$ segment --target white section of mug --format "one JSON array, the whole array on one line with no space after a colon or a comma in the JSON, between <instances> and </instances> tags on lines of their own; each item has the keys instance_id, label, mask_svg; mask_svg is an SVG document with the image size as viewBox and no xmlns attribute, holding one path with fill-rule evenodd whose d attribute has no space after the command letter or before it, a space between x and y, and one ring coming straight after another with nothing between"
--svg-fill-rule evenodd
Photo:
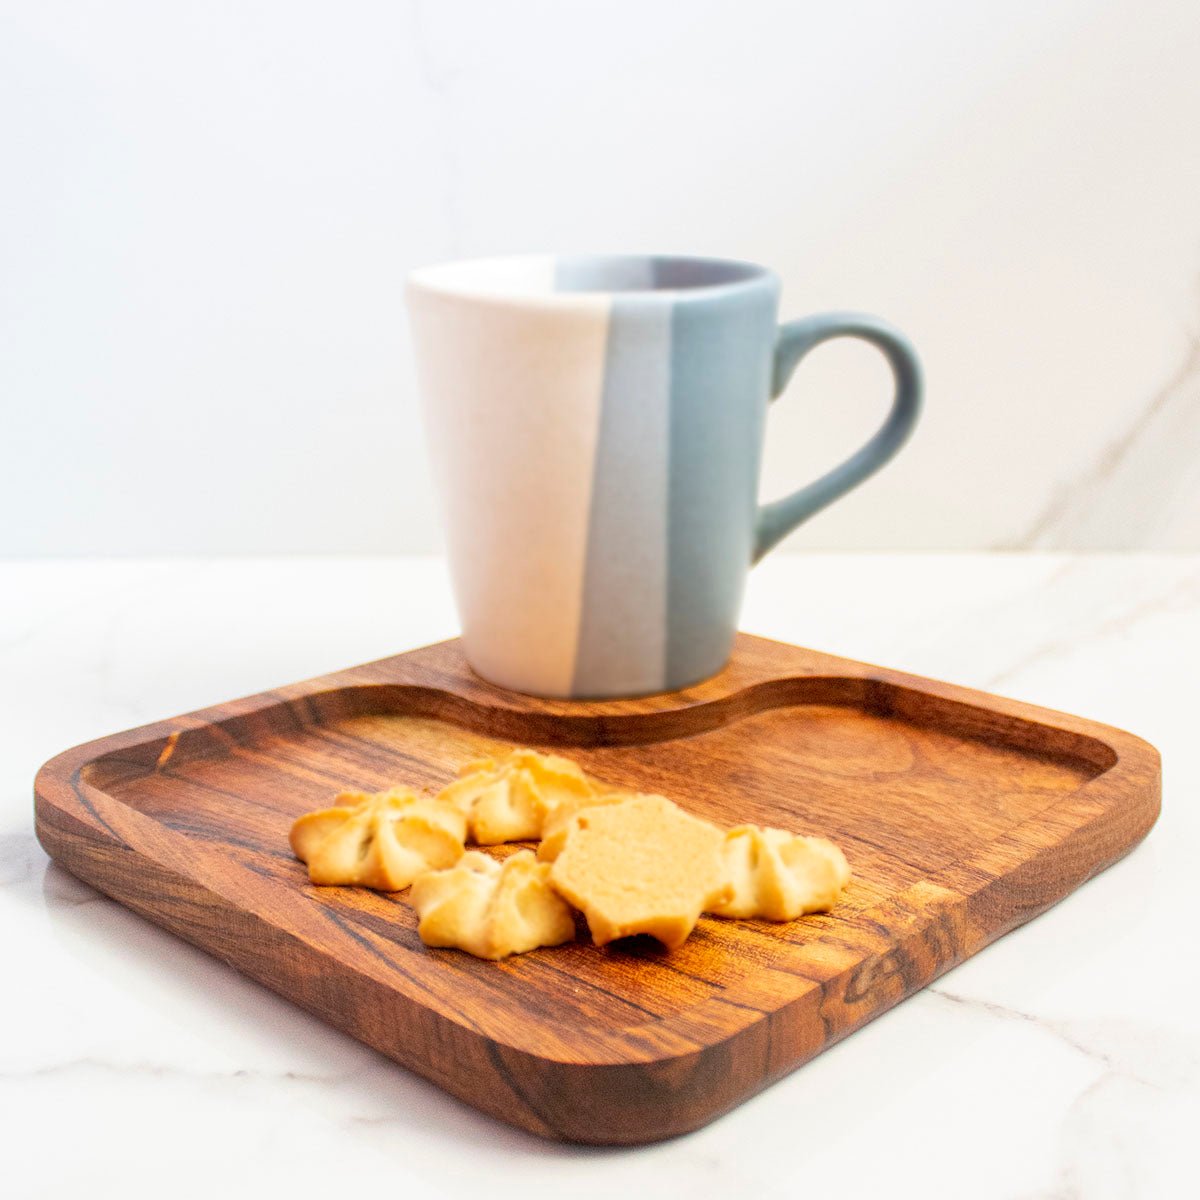
<instances>
[{"instance_id":1,"label":"white section of mug","mask_svg":"<svg viewBox=\"0 0 1200 1200\"><path fill-rule=\"evenodd\" d=\"M555 292L557 259L550 255L515 255L444 263L414 270L409 277L409 287L467 296L492 297L547 296Z\"/></svg>"},{"instance_id":2,"label":"white section of mug","mask_svg":"<svg viewBox=\"0 0 1200 1200\"><path fill-rule=\"evenodd\" d=\"M505 687L551 697L571 694L580 627L590 511L603 389L610 302L606 296L557 296L551 304L524 304L428 287L416 276L410 282L409 299L427 435L442 497L452 574L467 658L479 675Z\"/></svg>"}]
</instances>

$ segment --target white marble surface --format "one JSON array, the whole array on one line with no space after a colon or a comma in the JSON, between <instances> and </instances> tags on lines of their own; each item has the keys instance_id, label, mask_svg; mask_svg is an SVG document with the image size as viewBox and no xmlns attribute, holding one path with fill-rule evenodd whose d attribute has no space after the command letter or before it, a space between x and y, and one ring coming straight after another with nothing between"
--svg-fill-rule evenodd
<instances>
[{"instance_id":1,"label":"white marble surface","mask_svg":"<svg viewBox=\"0 0 1200 1200\"><path fill-rule=\"evenodd\" d=\"M743 623L749 630L984 688L1124 726L1158 744L1165 758L1164 816L1142 848L1055 908L707 1129L660 1146L617 1151L554 1146L492 1122L95 893L49 863L31 834L31 779L40 762L64 747L117 729L420 644L455 632L441 565L434 559L0 564L0 1117L4 1196L356 1195L518 1197L922 1196L923 1200L1098 1200L1195 1194L1192 1143L1200 1114L1195 885L1200 818L1196 683L1200 668L1200 559L1190 556L989 556L778 557L755 572Z\"/></svg>"}]
</instances>

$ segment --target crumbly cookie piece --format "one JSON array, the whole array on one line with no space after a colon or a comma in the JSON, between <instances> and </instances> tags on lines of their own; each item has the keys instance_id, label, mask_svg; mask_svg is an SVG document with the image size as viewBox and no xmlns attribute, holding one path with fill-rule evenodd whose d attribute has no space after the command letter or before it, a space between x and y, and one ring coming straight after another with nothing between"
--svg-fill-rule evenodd
<instances>
[{"instance_id":1,"label":"crumbly cookie piece","mask_svg":"<svg viewBox=\"0 0 1200 1200\"><path fill-rule=\"evenodd\" d=\"M540 843L536 852L539 861L552 862L558 857L566 843L568 834L573 826L573 817L586 808L616 804L628 799L633 793L623 792L608 792L563 800L545 816Z\"/></svg>"},{"instance_id":2,"label":"crumbly cookie piece","mask_svg":"<svg viewBox=\"0 0 1200 1200\"><path fill-rule=\"evenodd\" d=\"M480 851L467 851L453 868L423 873L414 882L409 898L420 916L418 934L428 946L457 947L484 959L497 959L543 946L557 945L575 938L575 922L570 908L549 885L550 866L538 863L531 850L520 850L501 863Z\"/></svg>"},{"instance_id":3,"label":"crumbly cookie piece","mask_svg":"<svg viewBox=\"0 0 1200 1200\"><path fill-rule=\"evenodd\" d=\"M670 949L679 946L691 933L702 911L726 902L733 893L722 862L723 833L716 826L692 816L661 795L634 795L612 805L584 809L572 816L564 846L551 867L550 881L559 894L584 913L596 944L635 934L650 934Z\"/></svg>"},{"instance_id":4,"label":"crumbly cookie piece","mask_svg":"<svg viewBox=\"0 0 1200 1200\"><path fill-rule=\"evenodd\" d=\"M469 763L460 770L460 778L441 790L437 799L453 805L466 815L470 840L486 845L540 838L546 815L562 803L594 795L596 788L577 764L558 755L543 755L529 749L518 749L501 756Z\"/></svg>"},{"instance_id":5,"label":"crumbly cookie piece","mask_svg":"<svg viewBox=\"0 0 1200 1200\"><path fill-rule=\"evenodd\" d=\"M288 840L296 856L308 865L310 881L324 885L357 885L383 891L397 891L409 886L419 872L450 866L462 856L467 823L463 814L452 806L402 787L379 793L340 792L337 806L303 815L293 823Z\"/></svg>"},{"instance_id":6,"label":"crumbly cookie piece","mask_svg":"<svg viewBox=\"0 0 1200 1200\"><path fill-rule=\"evenodd\" d=\"M776 921L792 920L804 914L828 910L835 904L852 874L842 850L826 839L796 835L780 829L743 825L727 830L722 853L726 875L733 887L733 895L725 902L710 906L707 911L725 917L761 917Z\"/></svg>"}]
</instances>

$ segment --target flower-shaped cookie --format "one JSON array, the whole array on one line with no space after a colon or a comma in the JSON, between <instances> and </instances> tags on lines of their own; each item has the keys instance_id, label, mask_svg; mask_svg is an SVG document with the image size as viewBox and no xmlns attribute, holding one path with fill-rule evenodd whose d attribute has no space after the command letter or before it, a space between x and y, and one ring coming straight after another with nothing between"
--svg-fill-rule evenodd
<instances>
[{"instance_id":1,"label":"flower-shaped cookie","mask_svg":"<svg viewBox=\"0 0 1200 1200\"><path fill-rule=\"evenodd\" d=\"M733 895L728 901L708 907L708 912L725 917L761 917L777 921L791 920L804 914L828 910L835 904L852 873L841 850L826 839L797 835L778 829L743 825L727 830L723 851L726 874L733 886Z\"/></svg>"},{"instance_id":2,"label":"flower-shaped cookie","mask_svg":"<svg viewBox=\"0 0 1200 1200\"><path fill-rule=\"evenodd\" d=\"M733 895L722 861L723 833L718 827L690 815L662 796L633 795L611 805L586 808L572 816L563 847L553 864L549 879L556 890L585 914L594 940L598 945L632 934L650 934L671 950L684 942L703 911L725 902Z\"/></svg>"},{"instance_id":3,"label":"flower-shaped cookie","mask_svg":"<svg viewBox=\"0 0 1200 1200\"><path fill-rule=\"evenodd\" d=\"M453 805L467 815L469 837L478 844L494 844L540 838L546 815L563 802L592 796L597 789L580 768L568 759L553 755L542 755L530 749L518 749L499 757L470 762L460 770L460 778L447 786L438 795L438 799Z\"/></svg>"},{"instance_id":4,"label":"flower-shaped cookie","mask_svg":"<svg viewBox=\"0 0 1200 1200\"><path fill-rule=\"evenodd\" d=\"M338 806L303 815L292 826L289 842L296 856L308 865L311 882L326 885L359 885L385 892L406 888L421 871L450 866L462 856L466 827L465 816L455 808L401 787L375 794L344 792L338 795Z\"/></svg>"},{"instance_id":5,"label":"flower-shaped cookie","mask_svg":"<svg viewBox=\"0 0 1200 1200\"><path fill-rule=\"evenodd\" d=\"M502 863L481 852L468 850L452 868L424 873L415 880L409 897L420 917L418 934L428 946L460 948L480 958L494 959L568 941L575 937L575 923L569 906L548 886L549 865L537 863L531 850L523 850L511 855Z\"/></svg>"}]
</instances>

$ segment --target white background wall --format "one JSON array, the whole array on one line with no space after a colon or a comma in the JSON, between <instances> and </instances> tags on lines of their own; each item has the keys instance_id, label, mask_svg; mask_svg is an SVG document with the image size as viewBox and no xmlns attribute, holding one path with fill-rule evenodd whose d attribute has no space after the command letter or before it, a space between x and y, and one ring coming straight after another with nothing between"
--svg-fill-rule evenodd
<instances>
[{"instance_id":1,"label":"white background wall","mask_svg":"<svg viewBox=\"0 0 1200 1200\"><path fill-rule=\"evenodd\" d=\"M864 548L1104 547L1200 548L1200 17L1195 0L927 0L820 3L506 0L172 3L3 0L0 16L0 553L27 555L424 550L438 545L435 509L422 453L401 285L410 266L451 257L520 250L689 250L765 261L784 274L786 315L842 306L879 311L909 331L928 364L928 413L913 443L887 472L793 537L789 546ZM887 378L868 350L838 344L804 367L772 419L763 492L776 495L846 453L882 414Z\"/></svg>"}]
</instances>

